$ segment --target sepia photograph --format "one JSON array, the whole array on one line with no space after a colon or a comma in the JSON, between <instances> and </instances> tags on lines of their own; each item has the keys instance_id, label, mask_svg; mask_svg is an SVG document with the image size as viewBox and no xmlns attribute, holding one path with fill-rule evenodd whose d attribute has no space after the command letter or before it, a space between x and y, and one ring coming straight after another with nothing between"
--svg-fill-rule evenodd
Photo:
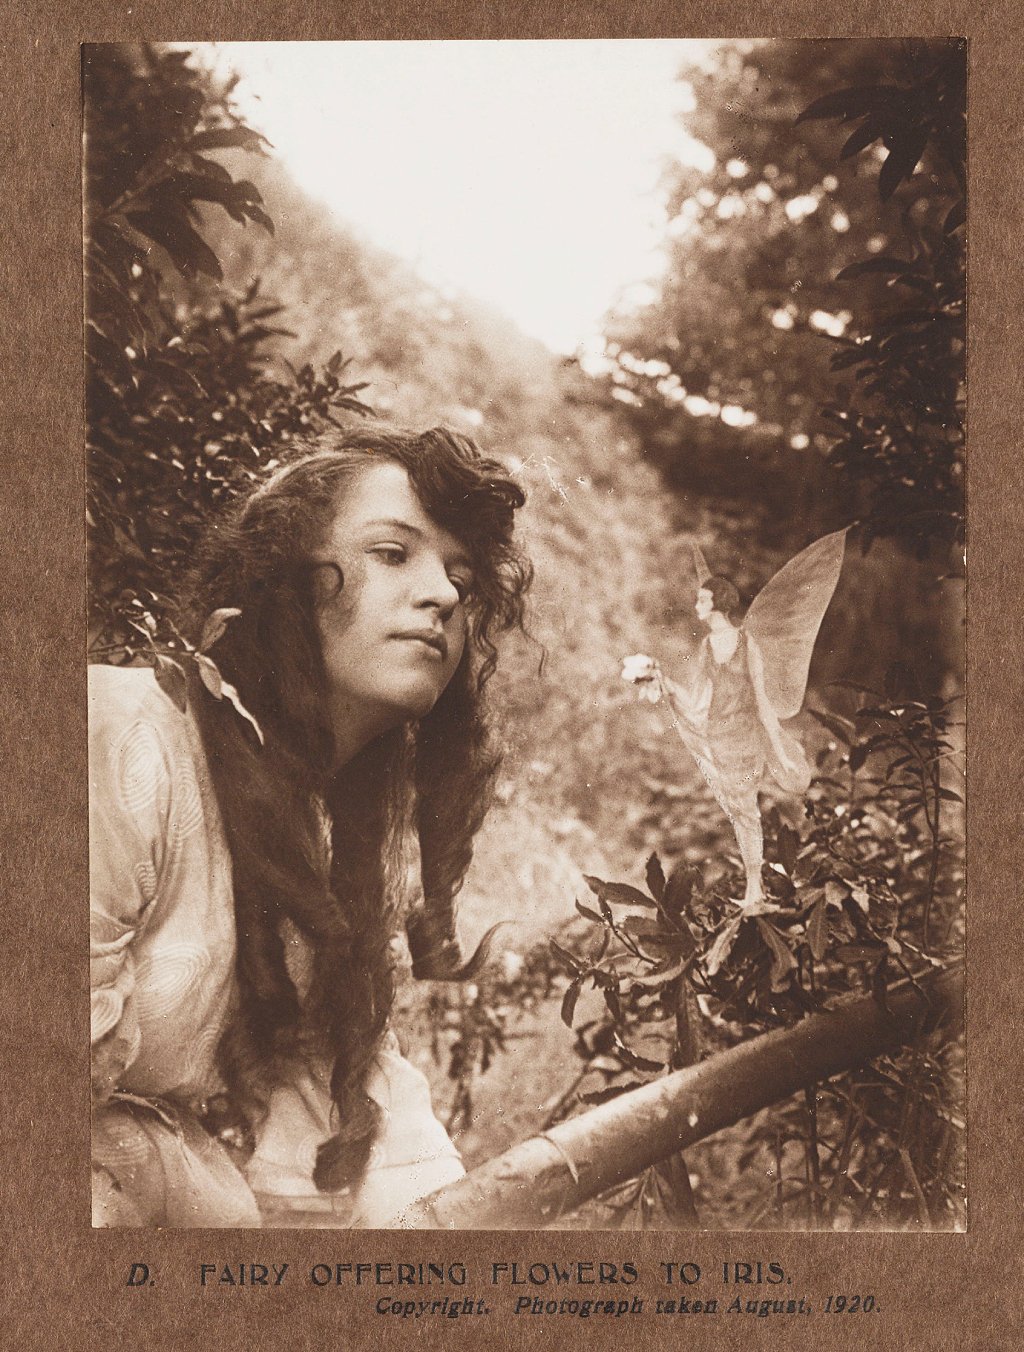
<instances>
[{"instance_id":1,"label":"sepia photograph","mask_svg":"<svg viewBox=\"0 0 1024 1352\"><path fill-rule=\"evenodd\" d=\"M968 1229L964 1013L965 875L967 41L961 37L85 43L81 49L88 663L92 1227L109 1228L638 1232L962 1232Z\"/></svg>"}]
</instances>

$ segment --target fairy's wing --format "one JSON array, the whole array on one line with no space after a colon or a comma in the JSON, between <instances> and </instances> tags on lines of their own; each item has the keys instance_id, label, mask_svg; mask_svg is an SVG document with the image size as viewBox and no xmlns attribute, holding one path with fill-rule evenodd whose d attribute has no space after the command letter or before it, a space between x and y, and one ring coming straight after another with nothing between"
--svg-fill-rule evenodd
<instances>
[{"instance_id":1,"label":"fairy's wing","mask_svg":"<svg viewBox=\"0 0 1024 1352\"><path fill-rule=\"evenodd\" d=\"M834 593L842 566L847 528L823 537L809 546L783 566L759 593L747 611L742 627L758 646L763 660L765 689L769 702L781 721L793 717L799 712L804 698L812 652L823 617Z\"/></svg>"},{"instance_id":2,"label":"fairy's wing","mask_svg":"<svg viewBox=\"0 0 1024 1352\"><path fill-rule=\"evenodd\" d=\"M695 541L691 541L690 546L693 558L693 565L696 588L698 591L712 575L701 550Z\"/></svg>"}]
</instances>

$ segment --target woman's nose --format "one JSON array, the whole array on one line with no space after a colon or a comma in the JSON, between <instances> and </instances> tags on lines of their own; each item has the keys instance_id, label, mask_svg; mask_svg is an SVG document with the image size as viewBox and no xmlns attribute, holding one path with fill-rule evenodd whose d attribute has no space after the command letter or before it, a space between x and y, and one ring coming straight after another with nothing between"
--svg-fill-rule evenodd
<instances>
[{"instance_id":1,"label":"woman's nose","mask_svg":"<svg viewBox=\"0 0 1024 1352\"><path fill-rule=\"evenodd\" d=\"M422 578L419 582L416 602L418 606L435 608L446 618L453 612L460 599L459 591L448 575L447 570L439 560L424 568Z\"/></svg>"}]
</instances>

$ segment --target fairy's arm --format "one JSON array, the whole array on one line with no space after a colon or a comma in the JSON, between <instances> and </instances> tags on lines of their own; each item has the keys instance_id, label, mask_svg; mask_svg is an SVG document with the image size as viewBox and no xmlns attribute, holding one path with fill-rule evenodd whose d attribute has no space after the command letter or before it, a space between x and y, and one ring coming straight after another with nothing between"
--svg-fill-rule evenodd
<instances>
[{"instance_id":1,"label":"fairy's arm","mask_svg":"<svg viewBox=\"0 0 1024 1352\"><path fill-rule=\"evenodd\" d=\"M683 682L674 681L659 673L662 687L674 712L692 726L701 728L706 724L714 687L706 669L704 644L684 669L689 679Z\"/></svg>"}]
</instances>

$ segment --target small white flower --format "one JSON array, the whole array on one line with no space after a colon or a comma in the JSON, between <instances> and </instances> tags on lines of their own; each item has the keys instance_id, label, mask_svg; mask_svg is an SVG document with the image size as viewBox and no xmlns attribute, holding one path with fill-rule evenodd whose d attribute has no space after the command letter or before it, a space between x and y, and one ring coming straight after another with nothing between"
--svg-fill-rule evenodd
<instances>
[{"instance_id":1,"label":"small white flower","mask_svg":"<svg viewBox=\"0 0 1024 1352\"><path fill-rule=\"evenodd\" d=\"M516 980L523 970L524 966L524 960L521 954L512 950L505 950L501 956L500 964L503 979L510 982Z\"/></svg>"},{"instance_id":2,"label":"small white flower","mask_svg":"<svg viewBox=\"0 0 1024 1352\"><path fill-rule=\"evenodd\" d=\"M622 679L632 683L653 679L657 671L657 666L653 659L644 654L634 654L623 659L621 675Z\"/></svg>"},{"instance_id":3,"label":"small white flower","mask_svg":"<svg viewBox=\"0 0 1024 1352\"><path fill-rule=\"evenodd\" d=\"M621 679L637 686L639 697L652 703L658 703L661 695L658 664L650 657L644 654L634 654L622 660Z\"/></svg>"}]
</instances>

